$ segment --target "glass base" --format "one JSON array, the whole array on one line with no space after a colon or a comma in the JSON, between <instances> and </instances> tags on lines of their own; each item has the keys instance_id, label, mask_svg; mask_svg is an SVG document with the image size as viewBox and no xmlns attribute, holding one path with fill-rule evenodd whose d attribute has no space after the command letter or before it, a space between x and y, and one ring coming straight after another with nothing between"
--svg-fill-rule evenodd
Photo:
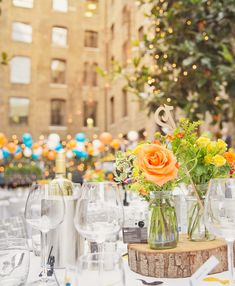
<instances>
[{"instance_id":1,"label":"glass base","mask_svg":"<svg viewBox=\"0 0 235 286\"><path fill-rule=\"evenodd\" d=\"M148 243L150 248L151 249L156 250L160 250L169 249L176 248L177 246L177 241L173 241L175 242L168 242L167 244L167 242L163 244L164 243L160 244L159 242L159 244L153 243L155 244L151 243Z\"/></svg>"}]
</instances>

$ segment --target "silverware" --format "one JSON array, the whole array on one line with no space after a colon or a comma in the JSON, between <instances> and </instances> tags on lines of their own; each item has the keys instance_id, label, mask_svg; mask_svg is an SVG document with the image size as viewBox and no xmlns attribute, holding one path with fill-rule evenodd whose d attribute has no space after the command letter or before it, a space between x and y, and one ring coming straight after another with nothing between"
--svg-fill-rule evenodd
<instances>
[{"instance_id":1,"label":"silverware","mask_svg":"<svg viewBox=\"0 0 235 286\"><path fill-rule=\"evenodd\" d=\"M140 281L141 281L143 285L150 285L148 286L160 285L164 283L162 281L158 281L148 282L142 279L136 279Z\"/></svg>"}]
</instances>

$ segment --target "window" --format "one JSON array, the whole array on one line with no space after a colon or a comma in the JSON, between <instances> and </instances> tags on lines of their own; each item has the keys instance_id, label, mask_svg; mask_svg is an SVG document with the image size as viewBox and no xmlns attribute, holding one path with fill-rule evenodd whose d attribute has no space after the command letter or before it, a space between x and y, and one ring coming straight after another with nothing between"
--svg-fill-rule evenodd
<instances>
[{"instance_id":1,"label":"window","mask_svg":"<svg viewBox=\"0 0 235 286\"><path fill-rule=\"evenodd\" d=\"M18 56L16 56L12 58L10 65L10 79L11 83L28 84L30 83L31 79L31 59L28 57Z\"/></svg>"},{"instance_id":2,"label":"window","mask_svg":"<svg viewBox=\"0 0 235 286\"><path fill-rule=\"evenodd\" d=\"M67 46L67 40L68 32L66 28L60 27L53 27L52 30L52 43L54 46L65 47Z\"/></svg>"},{"instance_id":3,"label":"window","mask_svg":"<svg viewBox=\"0 0 235 286\"><path fill-rule=\"evenodd\" d=\"M127 6L126 5L123 9L122 14L122 23L125 24L130 22L130 12Z\"/></svg>"},{"instance_id":4,"label":"window","mask_svg":"<svg viewBox=\"0 0 235 286\"><path fill-rule=\"evenodd\" d=\"M32 27L31 25L19 22L13 22L12 25L12 40L21 42L30 43L32 42Z\"/></svg>"},{"instance_id":5,"label":"window","mask_svg":"<svg viewBox=\"0 0 235 286\"><path fill-rule=\"evenodd\" d=\"M10 123L13 124L26 124L28 123L29 107L29 99L25 98L11 97L9 101L10 112L9 113L10 118Z\"/></svg>"},{"instance_id":6,"label":"window","mask_svg":"<svg viewBox=\"0 0 235 286\"><path fill-rule=\"evenodd\" d=\"M98 65L97 63L93 63L92 68L91 77L92 83L91 81L92 85L93 86L97 86L98 82L97 84L97 69Z\"/></svg>"},{"instance_id":7,"label":"window","mask_svg":"<svg viewBox=\"0 0 235 286\"><path fill-rule=\"evenodd\" d=\"M68 0L53 0L53 9L54 11L63 12L67 12L68 10Z\"/></svg>"},{"instance_id":8,"label":"window","mask_svg":"<svg viewBox=\"0 0 235 286\"><path fill-rule=\"evenodd\" d=\"M86 31L85 32L85 41L84 43L85 47L89 47L96 48L98 47L98 32L93 31L89 30L88 30Z\"/></svg>"},{"instance_id":9,"label":"window","mask_svg":"<svg viewBox=\"0 0 235 286\"><path fill-rule=\"evenodd\" d=\"M127 66L129 51L129 45L127 40L126 42L124 42L122 50L123 50L122 52L123 60L123 64L125 68Z\"/></svg>"},{"instance_id":10,"label":"window","mask_svg":"<svg viewBox=\"0 0 235 286\"><path fill-rule=\"evenodd\" d=\"M84 112L83 110L84 118L84 125L85 127L89 127L91 128L96 126L97 124L97 102L92 100L88 101L85 101L84 104Z\"/></svg>"},{"instance_id":11,"label":"window","mask_svg":"<svg viewBox=\"0 0 235 286\"><path fill-rule=\"evenodd\" d=\"M112 125L115 121L115 101L114 97L111 97L110 100L110 121Z\"/></svg>"},{"instance_id":12,"label":"window","mask_svg":"<svg viewBox=\"0 0 235 286\"><path fill-rule=\"evenodd\" d=\"M13 5L18 7L27 8L33 8L34 0L13 0Z\"/></svg>"},{"instance_id":13,"label":"window","mask_svg":"<svg viewBox=\"0 0 235 286\"><path fill-rule=\"evenodd\" d=\"M138 30L138 35L139 41L143 41L144 39L144 29L142 25Z\"/></svg>"},{"instance_id":14,"label":"window","mask_svg":"<svg viewBox=\"0 0 235 286\"><path fill-rule=\"evenodd\" d=\"M64 60L57 59L53 59L51 63L51 67L52 83L59 84L65 84L66 82L66 61Z\"/></svg>"},{"instance_id":15,"label":"window","mask_svg":"<svg viewBox=\"0 0 235 286\"><path fill-rule=\"evenodd\" d=\"M51 125L54 126L63 126L65 122L65 104L66 104L65 100L58 99L55 99L51 100Z\"/></svg>"},{"instance_id":16,"label":"window","mask_svg":"<svg viewBox=\"0 0 235 286\"><path fill-rule=\"evenodd\" d=\"M83 79L83 83L84 85L88 85L88 81L90 80L88 80L89 70L89 65L86 61L84 64Z\"/></svg>"},{"instance_id":17,"label":"window","mask_svg":"<svg viewBox=\"0 0 235 286\"><path fill-rule=\"evenodd\" d=\"M124 90L122 94L122 100L123 98L122 103L122 109L123 113L122 111L123 117L129 116L128 115L128 95L127 91Z\"/></svg>"},{"instance_id":18,"label":"window","mask_svg":"<svg viewBox=\"0 0 235 286\"><path fill-rule=\"evenodd\" d=\"M112 41L114 39L115 33L115 24L112 24L110 29L111 39Z\"/></svg>"}]
</instances>

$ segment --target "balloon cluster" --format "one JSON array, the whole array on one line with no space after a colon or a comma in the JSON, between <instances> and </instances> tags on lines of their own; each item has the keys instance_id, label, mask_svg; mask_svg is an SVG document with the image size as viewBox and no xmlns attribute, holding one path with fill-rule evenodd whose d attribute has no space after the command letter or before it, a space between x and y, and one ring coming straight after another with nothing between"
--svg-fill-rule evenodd
<instances>
[{"instance_id":1,"label":"balloon cluster","mask_svg":"<svg viewBox=\"0 0 235 286\"><path fill-rule=\"evenodd\" d=\"M80 133L76 134L74 138L71 138L67 141L62 141L59 135L55 133L50 134L46 140L40 140L36 142L33 139L31 134L27 133L23 134L20 145L18 140L9 141L3 133L0 133L0 160L11 158L13 157L14 159L19 160L23 157L28 158L34 160L46 160L53 161L56 157L56 153L63 149L66 153L67 159L78 158L85 160L90 156L95 157L101 156L100 155L111 148L114 150L120 149L121 145L121 141L118 139L113 139L111 134L107 132L103 132L98 138L92 141L89 141L84 133Z\"/></svg>"}]
</instances>

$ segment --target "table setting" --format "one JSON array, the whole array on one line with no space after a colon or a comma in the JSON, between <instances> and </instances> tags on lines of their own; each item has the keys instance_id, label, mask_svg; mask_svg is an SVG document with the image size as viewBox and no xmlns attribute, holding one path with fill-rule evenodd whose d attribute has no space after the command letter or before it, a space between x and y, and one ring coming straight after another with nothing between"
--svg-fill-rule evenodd
<instances>
[{"instance_id":1,"label":"table setting","mask_svg":"<svg viewBox=\"0 0 235 286\"><path fill-rule=\"evenodd\" d=\"M72 182L66 175L66 156L62 149L57 154L54 179L50 181L40 181L31 185L22 213L22 201L10 197L9 202L18 207L12 213L17 216L2 217L0 236L0 285L13 286L29 285L100 286L176 285L183 286L234 285L235 193L235 180L234 176L235 154L222 139L212 140L205 135L198 136L199 122L191 122L187 119L180 120L177 126L170 116L169 109L165 109L167 116L163 117L156 111L156 122L161 126L166 126L166 119L170 122L168 126L170 131L164 135L156 132L154 141L140 143L127 152L116 152L113 176L113 181L85 181L82 185Z\"/></svg>"}]
</instances>

